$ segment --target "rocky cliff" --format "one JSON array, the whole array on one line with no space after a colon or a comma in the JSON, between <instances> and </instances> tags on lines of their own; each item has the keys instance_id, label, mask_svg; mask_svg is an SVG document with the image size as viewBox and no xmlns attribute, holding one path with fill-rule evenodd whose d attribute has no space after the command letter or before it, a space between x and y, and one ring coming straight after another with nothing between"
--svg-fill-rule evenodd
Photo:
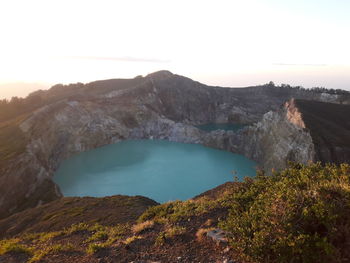
<instances>
[{"instance_id":1,"label":"rocky cliff","mask_svg":"<svg viewBox=\"0 0 350 263\"><path fill-rule=\"evenodd\" d=\"M305 128L305 124L302 118L302 115L296 106L294 99L288 101L277 111L270 111L263 116L262 120L255 124L248 127L240 132L234 142L237 148L237 151L245 155L258 162L264 170L269 173L273 169L279 170L286 167L288 161L300 162L305 164L311 161L315 161L315 146L309 131Z\"/></svg>"},{"instance_id":2,"label":"rocky cliff","mask_svg":"<svg viewBox=\"0 0 350 263\"><path fill-rule=\"evenodd\" d=\"M315 145L299 110L294 101L281 105L293 97L337 103L347 103L348 97L318 93L303 90L277 87L269 85L235 89L215 87L210 87L181 76L175 75L167 71L162 71L134 80L110 80L81 85L75 89L69 89L69 96L63 96L60 92L58 97L50 96L50 91L44 94L51 102L31 113L19 122L18 126L25 142L25 151L14 155L2 165L0 180L0 217L5 217L10 214L60 197L60 191L51 178L61 161L77 153L127 139L155 138L190 143L201 143L205 145L243 154L256 161L267 170L283 168L288 160L303 162L315 159ZM236 133L221 131L206 133L197 129L192 125L204 123L223 123L233 122L251 125Z\"/></svg>"}]
</instances>

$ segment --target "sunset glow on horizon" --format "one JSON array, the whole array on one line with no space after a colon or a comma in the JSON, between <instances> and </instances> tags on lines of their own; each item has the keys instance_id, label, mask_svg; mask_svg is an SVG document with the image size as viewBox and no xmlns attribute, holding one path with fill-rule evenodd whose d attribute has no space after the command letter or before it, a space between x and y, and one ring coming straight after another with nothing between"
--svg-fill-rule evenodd
<instances>
[{"instance_id":1,"label":"sunset glow on horizon","mask_svg":"<svg viewBox=\"0 0 350 263\"><path fill-rule=\"evenodd\" d=\"M198 1L168 1L162 0L132 1L89 1L5 0L0 2L0 98L9 98L13 96L24 96L33 90L47 88L57 83L65 83L88 82L100 79L121 78L130 78L164 69L193 79L209 85L237 87L267 83L271 80L277 83L287 83L306 87L321 86L336 89L340 88L350 90L350 37L348 33L350 26L350 1L312 0L308 1L294 0L278 1L274 0Z\"/></svg>"}]
</instances>

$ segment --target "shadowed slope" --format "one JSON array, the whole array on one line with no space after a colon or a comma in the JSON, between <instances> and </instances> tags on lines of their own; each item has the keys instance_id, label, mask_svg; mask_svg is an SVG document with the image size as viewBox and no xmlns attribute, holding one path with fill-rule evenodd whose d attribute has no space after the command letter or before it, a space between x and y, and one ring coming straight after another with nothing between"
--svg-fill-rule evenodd
<instances>
[{"instance_id":1,"label":"shadowed slope","mask_svg":"<svg viewBox=\"0 0 350 263\"><path fill-rule=\"evenodd\" d=\"M122 223L134 222L147 208L159 204L148 198L140 196L133 197L118 195L115 196L101 198L85 197L67 197L56 200L48 204L20 212L0 221L0 238L19 234L37 232L56 231L61 230L77 223L84 222L91 224L98 223L104 225L114 225Z\"/></svg>"},{"instance_id":2,"label":"shadowed slope","mask_svg":"<svg viewBox=\"0 0 350 263\"><path fill-rule=\"evenodd\" d=\"M297 107L299 108L306 126L310 131L316 151L316 160L324 162L333 162L335 163L350 162L350 105L345 105L312 101L300 100L296 100Z\"/></svg>"}]
</instances>

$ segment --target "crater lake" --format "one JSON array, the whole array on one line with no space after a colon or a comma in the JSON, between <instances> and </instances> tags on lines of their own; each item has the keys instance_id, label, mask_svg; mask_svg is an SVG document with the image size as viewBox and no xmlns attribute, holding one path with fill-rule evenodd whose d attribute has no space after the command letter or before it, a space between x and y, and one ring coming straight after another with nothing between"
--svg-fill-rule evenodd
<instances>
[{"instance_id":1,"label":"crater lake","mask_svg":"<svg viewBox=\"0 0 350 263\"><path fill-rule=\"evenodd\" d=\"M241 180L244 176L255 176L255 169L256 163L241 155L206 147L202 145L171 142L163 140L127 140L78 154L62 162L53 179L59 186L64 196L88 196L99 197L119 194L126 195L142 195L161 203L173 200L186 200L226 182L233 181L235 175Z\"/></svg>"}]
</instances>

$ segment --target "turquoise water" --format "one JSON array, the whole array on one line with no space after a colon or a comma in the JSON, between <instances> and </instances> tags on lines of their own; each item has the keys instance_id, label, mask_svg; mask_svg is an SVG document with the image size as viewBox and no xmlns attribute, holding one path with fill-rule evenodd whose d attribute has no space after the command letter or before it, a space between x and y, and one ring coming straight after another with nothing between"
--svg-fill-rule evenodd
<instances>
[{"instance_id":1,"label":"turquoise water","mask_svg":"<svg viewBox=\"0 0 350 263\"><path fill-rule=\"evenodd\" d=\"M256 163L240 155L210 148L195 144L187 144L158 140L130 140L106 146L76 155L63 162L54 176L54 180L59 186L64 196L91 196L100 197L118 194L129 195L143 195L162 203L171 200L186 200L214 187L233 179L232 170L236 171L239 178L246 176L254 176Z\"/></svg>"},{"instance_id":2,"label":"turquoise water","mask_svg":"<svg viewBox=\"0 0 350 263\"><path fill-rule=\"evenodd\" d=\"M198 125L196 127L202 130L210 132L210 131L219 130L227 130L236 131L246 126L247 125L239 124L225 123L221 124L212 123L208 124Z\"/></svg>"}]
</instances>

